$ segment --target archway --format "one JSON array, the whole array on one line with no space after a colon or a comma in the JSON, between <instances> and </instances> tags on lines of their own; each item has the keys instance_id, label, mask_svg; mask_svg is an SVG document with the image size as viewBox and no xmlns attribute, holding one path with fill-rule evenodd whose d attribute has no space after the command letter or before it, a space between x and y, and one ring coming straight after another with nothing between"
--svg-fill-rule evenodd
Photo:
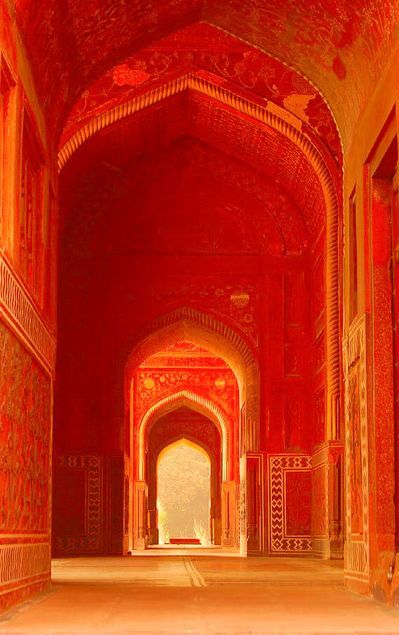
<instances>
[{"instance_id":1,"label":"archway","mask_svg":"<svg viewBox=\"0 0 399 635\"><path fill-rule=\"evenodd\" d=\"M6 458L5 504L11 511L4 530L19 538L22 520L28 522L21 542L40 566L17 565L15 579L48 579L49 517L53 391L55 403L54 488L61 501L66 489L81 502L74 518L62 518L53 535L58 553L122 553L131 470L135 469L122 393L125 360L143 326L156 319L160 309L169 314L186 305L230 326L252 349L263 381L252 381L247 366L240 378L241 456L267 466L259 479L253 473L242 489L243 500L255 488L261 505L246 527L268 517L270 551L341 556L343 543L342 512L344 498L349 520L346 542L348 578L370 587L376 564L399 540L391 526L399 521L392 506L393 473L373 499L373 479L380 466L395 464L392 436L397 413L392 398L396 383L396 298L390 311L385 303L397 281L396 248L380 253L382 235L396 242L388 227L396 212L397 151L385 157L390 134L397 135L396 71L397 11L388 4L380 20L378 5L307 14L305 3L292 12L293 1L270 10L257 1L229 6L200 0L160 6L140 16L134 3L114 3L111 21L107 6L94 10L90 29L77 3L42 5L39 18L32 22L33 8L20 0L11 11L4 3L5 29L1 53L2 195L1 278L5 395L15 382L8 425L24 432ZM344 373L346 381L347 491L342 497L342 471L340 296L342 154L340 135L345 149L345 243L347 252L344 312ZM301 499L290 475L296 470L312 495L313 513L295 524ZM55 377L58 191L60 195L60 299L57 381ZM19 409L29 391L30 377L45 405L34 407L32 417ZM29 490L42 507L34 514L31 502L22 503L26 469L30 480ZM7 550L7 563L20 563L18 542ZM390 436L389 450L379 451L380 438ZM57 153L62 174L59 182L54 159ZM384 379L392 365L394 378L390 385ZM42 530L44 543L29 543ZM266 512L262 487L271 496ZM29 468L41 456L41 470ZM394 200L381 207L381 199L388 196ZM390 517L389 540L383 535ZM303 44L314 39L312 51Z\"/></svg>"},{"instance_id":2,"label":"archway","mask_svg":"<svg viewBox=\"0 0 399 635\"><path fill-rule=\"evenodd\" d=\"M239 542L244 553L244 533L240 539L236 525L237 490L240 478L239 471L239 450L245 447L245 440L238 437L246 432L239 429L240 406L246 395L245 384L238 384L236 375L223 359L197 343L205 344L205 335L198 337L196 344L185 339L181 340L177 335L187 337L187 327L182 331L174 329L172 343L158 332L153 335L157 344L155 350L149 340L137 347L135 354L131 355L126 370L130 390L128 395L131 454L133 458L132 482L133 486L132 525L131 546L135 549L145 548L158 540L156 501L156 483L154 466L159 452L169 443L183 437L201 445L211 458L212 493L211 504L212 542L226 547L237 546ZM177 413L185 414L184 421L175 421ZM172 367L168 366L168 357L174 354ZM172 420L173 424L170 429L164 424ZM141 360L141 365L135 367L133 361ZM152 353L145 358L145 349ZM157 443L152 439L158 435ZM183 364L184 371L178 368ZM207 333L208 340L213 338Z\"/></svg>"},{"instance_id":3,"label":"archway","mask_svg":"<svg viewBox=\"0 0 399 635\"><path fill-rule=\"evenodd\" d=\"M226 323L212 315L190 307L180 307L174 311L157 317L153 320L137 335L129 353L125 369L125 401L129 406L132 387L131 378L133 370L144 360L163 348L178 341L188 340L208 350L214 355L221 358L233 371L238 382L240 399L240 411L244 408L246 412L245 435L243 439L243 450L254 451L259 450L259 367L253 351L251 347L240 334Z\"/></svg>"},{"instance_id":4,"label":"archway","mask_svg":"<svg viewBox=\"0 0 399 635\"><path fill-rule=\"evenodd\" d=\"M155 419L148 436L147 465L148 501L148 544L158 544L159 538L159 519L157 515L157 465L160 454L170 445L184 439L201 448L209 458L210 464L210 535L212 544L221 545L222 540L221 501L223 482L221 460L221 436L219 428L205 415L188 406L179 406L176 402L176 409Z\"/></svg>"},{"instance_id":5,"label":"archway","mask_svg":"<svg viewBox=\"0 0 399 635\"><path fill-rule=\"evenodd\" d=\"M173 537L183 544L185 539L198 541L201 546L209 546L211 542L211 506L210 502L211 486L211 460L206 451L197 443L183 438L171 443L160 451L157 460L157 505L159 544L173 543Z\"/></svg>"},{"instance_id":6,"label":"archway","mask_svg":"<svg viewBox=\"0 0 399 635\"><path fill-rule=\"evenodd\" d=\"M134 387L129 371L159 347L186 338L222 356L236 372L239 388L239 457L243 457L241 501L252 501L253 513L242 518L241 539L255 553L307 553L311 550L320 555L340 554L342 548L339 403L339 325L337 273L338 218L336 166L313 126L271 101L259 103L259 94L251 96L193 68L189 75L159 78L154 89L122 100L117 107L102 110L79 130L71 133L68 160L62 171L65 230L63 270L71 285L63 297L67 307L76 300L74 280L85 263L88 281L79 304L94 295L89 323L108 334L101 368L83 378L81 391L94 396L99 384L107 387L103 402L93 396L86 413L77 413L100 447L125 452L123 459L125 518L135 499L129 489L139 452L131 435ZM280 507L297 519L297 502L280 488L282 476L298 466L304 483L306 522L299 522L286 537L283 524L276 521ZM94 336L95 346L78 337L89 360L100 338ZM310 520L309 497L324 501ZM329 504L330 491L338 492L336 506ZM100 436L90 421L102 419ZM71 408L59 406L60 421ZM59 438L67 434L68 426L59 425ZM68 357L68 341L64 341L64 359ZM128 358L124 382L121 372ZM71 368L64 376L77 376ZM66 323L63 333L73 333ZM338 458L330 470L331 456ZM124 550L127 544L126 530L123 536Z\"/></svg>"}]
</instances>

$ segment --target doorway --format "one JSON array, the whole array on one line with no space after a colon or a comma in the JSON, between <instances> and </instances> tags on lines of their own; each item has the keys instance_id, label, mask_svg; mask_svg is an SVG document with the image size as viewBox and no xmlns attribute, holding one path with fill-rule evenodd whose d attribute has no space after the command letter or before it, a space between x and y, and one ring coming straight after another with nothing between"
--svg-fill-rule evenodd
<instances>
[{"instance_id":1,"label":"doorway","mask_svg":"<svg viewBox=\"0 0 399 635\"><path fill-rule=\"evenodd\" d=\"M167 446L159 455L157 465L157 509L159 544L197 544L208 547L211 543L210 493L210 484L211 466L209 456L200 446L184 438Z\"/></svg>"}]
</instances>

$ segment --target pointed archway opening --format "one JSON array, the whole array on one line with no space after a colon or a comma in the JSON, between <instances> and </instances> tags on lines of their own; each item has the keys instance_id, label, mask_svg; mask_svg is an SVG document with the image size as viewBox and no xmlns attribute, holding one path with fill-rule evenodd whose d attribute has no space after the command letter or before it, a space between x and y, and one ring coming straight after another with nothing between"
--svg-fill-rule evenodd
<instances>
[{"instance_id":1,"label":"pointed archway opening","mask_svg":"<svg viewBox=\"0 0 399 635\"><path fill-rule=\"evenodd\" d=\"M189 544L195 544L206 546L211 545L211 460L206 451L199 445L187 439L183 438L170 444L160 452L157 462L157 509L159 540L158 545Z\"/></svg>"},{"instance_id":2,"label":"pointed archway opening","mask_svg":"<svg viewBox=\"0 0 399 635\"><path fill-rule=\"evenodd\" d=\"M153 335L160 349L155 353L151 345L149 356L139 355L139 366L127 365L129 392L130 441L132 461L131 484L132 490L130 550L136 551L164 543L166 533L168 538L198 539L201 545L213 545L237 550L242 544L237 512L240 501L238 495L240 483L240 449L244 445L245 431L240 425L242 400L247 394L231 366L221 357L205 346L205 338L194 340L186 337L170 342L160 330ZM162 525L166 511L158 490L158 470L159 458L168 447L182 442L193 445L207 455L210 462L210 495L207 521L202 514L190 528L174 526L172 533ZM182 477L188 479L188 489L193 492L198 479L203 480L199 462L197 469L180 470ZM198 516L194 498L189 508ZM180 492L187 488L179 487Z\"/></svg>"},{"instance_id":3,"label":"pointed archway opening","mask_svg":"<svg viewBox=\"0 0 399 635\"><path fill-rule=\"evenodd\" d=\"M164 544L171 538L185 538L189 539L198 538L202 546L221 546L221 497L223 485L222 474L222 436L220 428L206 415L194 409L194 405L188 401L183 406L179 400L175 400L176 409L155 419L148 433L147 454L147 520L148 548ZM209 480L205 495L207 501L205 514L203 505L196 506L199 500L204 500L204 496L199 498L193 493L198 490L197 483L204 482L200 465L194 461L191 467L184 466L180 457L176 462L179 467L172 465L170 472L177 473L177 481L182 480L180 484L171 476L163 480L168 482L162 489L159 468L161 459L169 448L176 447L181 443L193 447L206 456L210 464ZM192 521L190 530L183 531L186 526L180 527L169 523L170 511L174 507L189 507L196 522L197 533ZM177 498L180 502L174 505L170 502ZM169 500L169 513L166 507Z\"/></svg>"}]
</instances>

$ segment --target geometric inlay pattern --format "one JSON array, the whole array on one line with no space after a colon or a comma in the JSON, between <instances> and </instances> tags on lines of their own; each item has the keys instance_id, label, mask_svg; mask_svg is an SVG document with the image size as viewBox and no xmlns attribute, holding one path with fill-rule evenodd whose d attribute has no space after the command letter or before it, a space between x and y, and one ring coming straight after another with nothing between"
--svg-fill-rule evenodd
<instances>
[{"instance_id":1,"label":"geometric inlay pattern","mask_svg":"<svg viewBox=\"0 0 399 635\"><path fill-rule=\"evenodd\" d=\"M269 455L269 548L272 553L291 553L312 552L312 544L311 535L307 536L301 535L299 536L287 535L286 482L286 473L298 473L311 472L311 457L306 455L290 454L281 454L279 455Z\"/></svg>"},{"instance_id":2,"label":"geometric inlay pattern","mask_svg":"<svg viewBox=\"0 0 399 635\"><path fill-rule=\"evenodd\" d=\"M56 458L55 467L63 471L72 471L76 470L83 473L85 488L85 508L76 510L76 512L82 514L84 518L85 534L71 536L67 535L55 537L56 547L57 553L62 554L97 553L101 551L102 535L102 524L101 520L102 502L102 461L100 456L92 455L64 455Z\"/></svg>"}]
</instances>

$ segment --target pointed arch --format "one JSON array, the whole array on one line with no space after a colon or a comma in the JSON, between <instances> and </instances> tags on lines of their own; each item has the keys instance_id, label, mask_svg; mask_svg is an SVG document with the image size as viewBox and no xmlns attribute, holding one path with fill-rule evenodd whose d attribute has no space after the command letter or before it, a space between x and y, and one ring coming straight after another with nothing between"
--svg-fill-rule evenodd
<instances>
[{"instance_id":1,"label":"pointed arch","mask_svg":"<svg viewBox=\"0 0 399 635\"><path fill-rule=\"evenodd\" d=\"M138 440L138 472L139 480L145 481L146 465L146 436L148 428L157 420L164 415L183 406L187 407L203 414L213 421L217 426L221 434L222 444L222 476L223 480L228 480L231 456L230 445L231 440L228 419L222 410L212 402L191 391L183 390L170 395L160 400L151 406L143 416L139 424L137 432Z\"/></svg>"},{"instance_id":2,"label":"pointed arch","mask_svg":"<svg viewBox=\"0 0 399 635\"><path fill-rule=\"evenodd\" d=\"M206 348L226 362L234 372L238 381L241 405L245 403L246 413L245 448L249 451L258 451L260 442L259 399L259 373L258 362L252 349L240 334L225 323L217 319L211 314L207 314L190 307L183 306L169 313L158 316L143 329L135 339L131 352L127 360L125 370L125 393L126 403L130 403L132 390L131 379L135 370L145 359L161 349L182 339L186 339Z\"/></svg>"}]
</instances>

